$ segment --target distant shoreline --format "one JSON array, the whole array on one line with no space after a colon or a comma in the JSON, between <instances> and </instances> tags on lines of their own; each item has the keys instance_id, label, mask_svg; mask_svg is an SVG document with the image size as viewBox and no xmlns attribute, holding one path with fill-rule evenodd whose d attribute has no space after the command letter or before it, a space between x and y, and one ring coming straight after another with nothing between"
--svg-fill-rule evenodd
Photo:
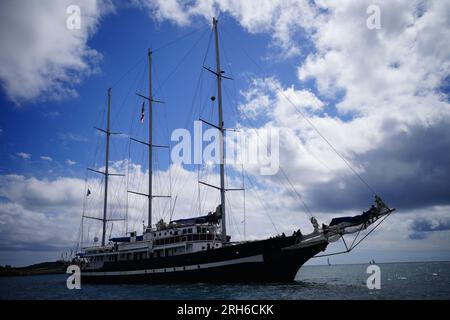
<instances>
[{"instance_id":1,"label":"distant shoreline","mask_svg":"<svg viewBox=\"0 0 450 320\"><path fill-rule=\"evenodd\" d=\"M0 277L21 276L43 275L52 274L62 274L66 272L67 263L60 261L53 262L45 262L24 267L0 266Z\"/></svg>"}]
</instances>

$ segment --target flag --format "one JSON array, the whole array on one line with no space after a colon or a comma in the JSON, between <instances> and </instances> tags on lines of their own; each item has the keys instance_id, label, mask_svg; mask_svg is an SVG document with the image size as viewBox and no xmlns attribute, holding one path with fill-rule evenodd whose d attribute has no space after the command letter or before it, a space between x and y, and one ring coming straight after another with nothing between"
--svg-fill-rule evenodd
<instances>
[{"instance_id":1,"label":"flag","mask_svg":"<svg viewBox=\"0 0 450 320\"><path fill-rule=\"evenodd\" d=\"M88 188L87 192L87 196L89 196L91 193L90 189Z\"/></svg>"},{"instance_id":2,"label":"flag","mask_svg":"<svg viewBox=\"0 0 450 320\"><path fill-rule=\"evenodd\" d=\"M145 105L145 101L144 103L143 101L141 109L141 113L140 120L142 124L144 122L145 114L144 115L145 107L144 109Z\"/></svg>"}]
</instances>

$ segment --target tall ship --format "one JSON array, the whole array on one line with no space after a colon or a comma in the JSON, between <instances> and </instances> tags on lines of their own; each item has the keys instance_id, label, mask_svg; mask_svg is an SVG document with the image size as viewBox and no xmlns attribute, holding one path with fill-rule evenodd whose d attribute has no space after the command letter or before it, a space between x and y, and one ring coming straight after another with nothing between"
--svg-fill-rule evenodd
<instances>
[{"instance_id":1,"label":"tall ship","mask_svg":"<svg viewBox=\"0 0 450 320\"><path fill-rule=\"evenodd\" d=\"M382 221L395 210L390 208L376 194L374 205L368 210L357 216L334 218L329 225L320 225L314 217L310 219L314 230L308 234L304 234L298 229L289 234L277 234L261 240L246 240L234 241L227 232L228 211L226 197L226 192L231 190L226 186L225 175L224 135L225 131L222 103L222 80L229 79L221 68L218 19L213 19L212 29L215 51L215 68L205 68L215 77L217 98L211 97L217 104L217 122L208 124L220 132L220 185L204 184L217 190L219 202L208 213L176 219L154 221L154 198L166 196L153 193L153 148L163 147L154 143L153 134L153 105L160 102L154 98L152 84L152 51L148 50L148 68L149 82L148 95L138 94L148 104L148 120L149 132L148 141L134 140L144 145L148 152L148 192L126 191L146 198L148 210L142 233L133 231L117 237L108 237L108 224L116 220L109 216L108 199L108 185L110 177L119 174L110 170L110 136L115 133L111 131L111 89L108 90L108 99L106 121L106 128L98 128L106 137L106 148L104 169L89 169L103 176L103 205L102 216L98 217L84 213L81 220L90 220L101 225L101 239L95 238L95 245L87 246L79 245L73 262L80 266L82 282L119 283L194 282L281 282L292 281L303 264L314 257L337 254L324 252L330 243L343 239L347 253L351 251L363 238L349 245L345 242L344 235L355 233L358 237L362 231L372 232Z\"/></svg>"}]
</instances>

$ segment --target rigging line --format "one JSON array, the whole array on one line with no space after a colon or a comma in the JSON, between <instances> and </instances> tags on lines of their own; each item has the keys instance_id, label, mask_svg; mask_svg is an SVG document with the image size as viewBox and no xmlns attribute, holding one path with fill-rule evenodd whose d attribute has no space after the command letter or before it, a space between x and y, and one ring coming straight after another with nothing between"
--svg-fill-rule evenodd
<instances>
[{"instance_id":1,"label":"rigging line","mask_svg":"<svg viewBox=\"0 0 450 320\"><path fill-rule=\"evenodd\" d=\"M234 228L239 236L242 238L242 234L239 228L238 229L238 224L234 216L234 211L231 205L231 202L229 198L226 198L226 202L228 206L228 211L229 215L231 218L229 222L228 222L230 230L233 230L232 222L234 224Z\"/></svg>"},{"instance_id":2,"label":"rigging line","mask_svg":"<svg viewBox=\"0 0 450 320\"><path fill-rule=\"evenodd\" d=\"M152 50L154 53L161 50L166 48L188 37L196 33L204 28L204 25L203 27L197 28L191 31L190 32L180 36L168 42L167 42L159 47L156 47L158 48Z\"/></svg>"},{"instance_id":3,"label":"rigging line","mask_svg":"<svg viewBox=\"0 0 450 320\"><path fill-rule=\"evenodd\" d=\"M196 98L200 90L200 88L203 82L203 77L202 77L204 70L203 66L200 70L197 80L195 91L189 110L188 115L186 118L185 126L187 129L190 119L193 117L194 113L194 105L196 101ZM203 60L203 65L206 60L209 49L211 43L212 35L212 29L211 29L207 47ZM180 166L176 168L175 173L174 184L176 184L183 168L181 164Z\"/></svg>"},{"instance_id":4,"label":"rigging line","mask_svg":"<svg viewBox=\"0 0 450 320\"><path fill-rule=\"evenodd\" d=\"M309 208L301 195L299 194L290 180L281 166L279 164L279 169L285 178L288 182L291 188L299 199L303 206L307 214L311 217L313 217L311 210ZM262 139L259 134L257 130L253 128L249 128L254 131L259 140L263 143L265 148L267 149L267 146ZM231 109L233 113L237 116L237 112L235 109ZM282 180L276 175L281 184L283 184ZM227 89L224 90L227 96L229 96Z\"/></svg>"},{"instance_id":5,"label":"rigging line","mask_svg":"<svg viewBox=\"0 0 450 320\"><path fill-rule=\"evenodd\" d=\"M200 187L200 183L198 183L199 180L200 182L200 164L198 164L197 167L197 181L198 195L198 210L199 217L201 214L201 198L200 191L201 193Z\"/></svg>"},{"instance_id":6,"label":"rigging line","mask_svg":"<svg viewBox=\"0 0 450 320\"><path fill-rule=\"evenodd\" d=\"M314 256L313 258L317 258L335 255L342 254L344 254L350 252L355 248L377 228L391 213L389 213L378 223L361 239L353 246L350 246L347 251L342 251L334 253L318 255ZM343 238L342 234L341 237Z\"/></svg>"},{"instance_id":7,"label":"rigging line","mask_svg":"<svg viewBox=\"0 0 450 320\"><path fill-rule=\"evenodd\" d=\"M198 44L202 39L208 29L205 29L205 30L197 40L190 48L181 59L174 68L173 68L156 89L154 95L160 91L165 84L178 69L183 63L187 58L193 50Z\"/></svg>"},{"instance_id":8,"label":"rigging line","mask_svg":"<svg viewBox=\"0 0 450 320\"><path fill-rule=\"evenodd\" d=\"M141 73L145 72L144 70L146 69L142 68L141 72L136 72L136 74L133 81L131 82L127 92L124 97L120 105L120 106L115 114L114 118L111 123L111 126L114 126L122 111L124 106L128 99L130 95L132 89L137 83L139 79L138 79ZM140 65L144 60L139 64Z\"/></svg>"},{"instance_id":9,"label":"rigging line","mask_svg":"<svg viewBox=\"0 0 450 320\"><path fill-rule=\"evenodd\" d=\"M344 162L349 168L359 179L368 189L371 192L375 195L378 194L374 190L350 164L345 158L345 157L340 154L331 143L306 116L287 96L281 89L278 84L274 83L274 85L277 90L294 108L303 118L329 146ZM267 74L259 64L253 59L251 57L246 51L243 47L238 44L240 48L251 62L262 72L264 76L268 78Z\"/></svg>"},{"instance_id":10,"label":"rigging line","mask_svg":"<svg viewBox=\"0 0 450 320\"><path fill-rule=\"evenodd\" d=\"M358 231L357 234L353 240L350 246L351 249L353 246L353 245L359 236L359 235L362 230L364 226L364 223Z\"/></svg>"},{"instance_id":11,"label":"rigging line","mask_svg":"<svg viewBox=\"0 0 450 320\"><path fill-rule=\"evenodd\" d=\"M310 216L311 217L313 217L313 215L311 211L304 200L302 196L298 193L296 189L293 185L283 169L282 169L280 165L280 168L279 168L283 175L286 179L294 192L300 200L303 206L307 212Z\"/></svg>"},{"instance_id":12,"label":"rigging line","mask_svg":"<svg viewBox=\"0 0 450 320\"><path fill-rule=\"evenodd\" d=\"M129 140L128 143L128 155L127 164L126 183L126 210L125 227L125 235L127 234L128 230L128 226L129 208L129 201L128 203L129 197L128 193L129 187L129 171L131 155L131 140Z\"/></svg>"},{"instance_id":13,"label":"rigging line","mask_svg":"<svg viewBox=\"0 0 450 320\"><path fill-rule=\"evenodd\" d=\"M357 246L366 238L376 229L377 229L377 228L386 218L390 216L391 213L389 213L373 228L361 239L352 247L350 248L351 250L355 248Z\"/></svg>"},{"instance_id":14,"label":"rigging line","mask_svg":"<svg viewBox=\"0 0 450 320\"><path fill-rule=\"evenodd\" d=\"M253 191L256 195L260 203L263 210L268 217L277 234L279 234L278 230L275 225L272 218L268 212L266 207L264 203L261 199L258 192L257 193L257 188L249 176L245 173L244 174L244 175L250 183L253 188L254 186L253 190L251 187L249 190Z\"/></svg>"},{"instance_id":15,"label":"rigging line","mask_svg":"<svg viewBox=\"0 0 450 320\"><path fill-rule=\"evenodd\" d=\"M146 58L147 56L147 54L143 55L142 55L133 66L128 69L125 73L120 76L118 80L111 85L111 88L113 88L121 81L133 70L142 62L142 60Z\"/></svg>"}]
</instances>

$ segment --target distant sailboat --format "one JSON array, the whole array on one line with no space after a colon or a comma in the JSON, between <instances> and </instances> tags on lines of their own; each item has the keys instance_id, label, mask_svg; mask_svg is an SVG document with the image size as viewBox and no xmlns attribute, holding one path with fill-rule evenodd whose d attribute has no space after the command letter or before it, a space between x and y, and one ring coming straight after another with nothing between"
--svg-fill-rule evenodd
<instances>
[{"instance_id":1,"label":"distant sailboat","mask_svg":"<svg viewBox=\"0 0 450 320\"><path fill-rule=\"evenodd\" d=\"M327 258L327 262L328 266L332 266L331 265L329 258Z\"/></svg>"}]
</instances>

